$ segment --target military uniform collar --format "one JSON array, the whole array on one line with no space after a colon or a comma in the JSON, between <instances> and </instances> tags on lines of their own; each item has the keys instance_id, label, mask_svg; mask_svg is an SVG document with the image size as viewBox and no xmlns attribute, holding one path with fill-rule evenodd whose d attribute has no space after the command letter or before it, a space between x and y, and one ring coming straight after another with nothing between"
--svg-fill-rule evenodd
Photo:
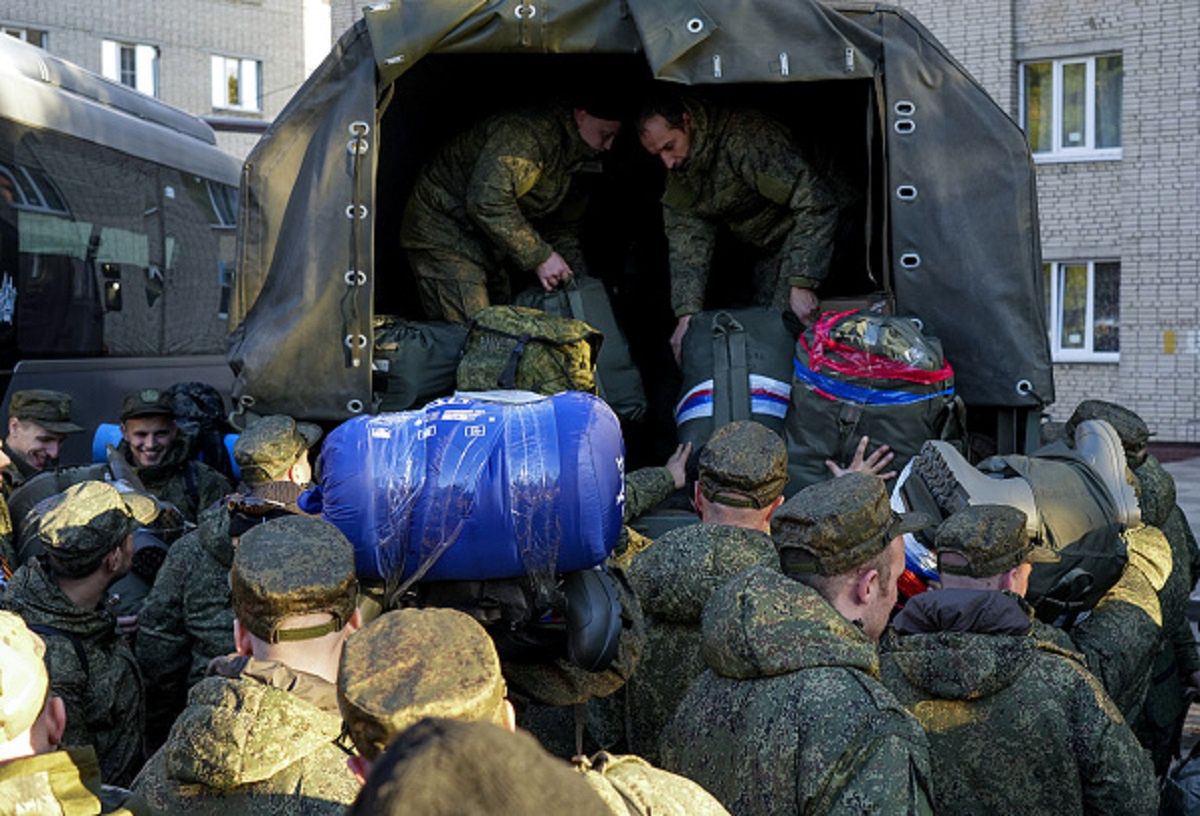
<instances>
[{"instance_id":1,"label":"military uniform collar","mask_svg":"<svg viewBox=\"0 0 1200 816\"><path fill-rule=\"evenodd\" d=\"M207 673L211 676L216 676L254 681L291 694L324 712L340 716L334 684L318 676L294 669L280 661L256 659L250 656L230 655L214 659L209 665Z\"/></svg>"},{"instance_id":2,"label":"military uniform collar","mask_svg":"<svg viewBox=\"0 0 1200 816\"><path fill-rule=\"evenodd\" d=\"M11 465L4 469L5 480L15 487L19 486L37 475L41 472L28 463L24 457L9 446L6 439L0 445L0 449L9 458Z\"/></svg>"}]
</instances>

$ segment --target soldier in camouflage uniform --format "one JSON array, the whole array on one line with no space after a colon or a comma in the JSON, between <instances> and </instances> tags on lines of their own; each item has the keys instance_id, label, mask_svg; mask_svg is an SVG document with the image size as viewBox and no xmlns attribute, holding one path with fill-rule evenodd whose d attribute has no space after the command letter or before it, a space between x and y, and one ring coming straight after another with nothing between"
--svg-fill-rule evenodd
<instances>
[{"instance_id":1,"label":"soldier in camouflage uniform","mask_svg":"<svg viewBox=\"0 0 1200 816\"><path fill-rule=\"evenodd\" d=\"M1143 522L1162 531L1171 547L1172 571L1158 595L1161 610L1163 638L1150 670L1150 687L1141 710L1129 716L1131 723L1142 744L1151 751L1158 775L1164 774L1178 749L1182 721L1186 713L1188 689L1200 690L1200 659L1186 613L1190 593L1200 576L1200 548L1183 512L1176 502L1176 487L1173 479L1147 449L1150 432L1144 421L1135 413L1111 402L1088 400L1077 406L1066 426L1068 439L1079 422L1096 419L1106 420L1117 431L1129 466L1137 479Z\"/></svg>"},{"instance_id":2,"label":"soldier in camouflage uniform","mask_svg":"<svg viewBox=\"0 0 1200 816\"><path fill-rule=\"evenodd\" d=\"M935 809L941 815L1016 812L1035 814L1153 814L1157 806L1157 787L1149 762L1115 706L1075 654L1038 639L1031 628L1032 610L1021 600L1034 562L1058 559L1053 551L1032 545L1025 528L1026 515L1013 507L978 504L949 517L939 528L935 539L944 588L918 595L907 603L882 645L881 671L884 682L921 723L929 737L934 779Z\"/></svg>"},{"instance_id":3,"label":"soldier in camouflage uniform","mask_svg":"<svg viewBox=\"0 0 1200 816\"><path fill-rule=\"evenodd\" d=\"M784 443L773 431L756 422L735 421L717 430L699 454L694 500L702 523L674 529L660 537L633 561L628 573L647 618L647 638L641 662L623 692L630 722L629 748L653 762L658 760L658 738L693 680L706 668L701 655L700 614L712 593L734 575L756 565L779 571L779 559L770 536L770 517L783 502L782 492L787 480L787 452Z\"/></svg>"},{"instance_id":4,"label":"soldier in camouflage uniform","mask_svg":"<svg viewBox=\"0 0 1200 816\"><path fill-rule=\"evenodd\" d=\"M638 118L639 139L646 151L660 158L669 171L663 202L664 225L668 241L673 309L679 321L671 341L677 357L692 314L703 310L711 260L722 228L760 255L754 269L755 304L791 309L804 321L812 320L818 308L814 291L827 276L838 212L836 197L829 182L817 175L801 155L788 127L758 111L725 109L698 99L662 95L647 101Z\"/></svg>"},{"instance_id":5,"label":"soldier in camouflage uniform","mask_svg":"<svg viewBox=\"0 0 1200 816\"><path fill-rule=\"evenodd\" d=\"M142 680L132 650L116 632L116 620L105 603L109 586L130 570L133 556L132 532L139 523L150 523L158 507L148 496L120 493L106 482L85 482L72 486L53 499L37 519L35 531L46 553L28 562L13 575L3 605L23 617L32 630L44 637L51 691L64 701L68 719L63 745L96 747L103 778L116 785L127 785L141 765L144 724L144 694Z\"/></svg>"},{"instance_id":6,"label":"soldier in camouflage uniform","mask_svg":"<svg viewBox=\"0 0 1200 816\"><path fill-rule=\"evenodd\" d=\"M241 494L201 511L199 527L172 545L140 613L136 651L148 687L148 735L151 748L159 746L176 715L183 709L187 690L201 679L210 660L233 651L233 615L228 576L235 548L234 540L255 524L298 511L295 504L303 485L311 479L308 451L321 438L319 427L281 415L259 418L240 435L233 452L242 476Z\"/></svg>"},{"instance_id":7,"label":"soldier in camouflage uniform","mask_svg":"<svg viewBox=\"0 0 1200 816\"><path fill-rule=\"evenodd\" d=\"M51 390L32 389L15 391L10 399L7 435L0 447L4 463L0 471L4 499L14 490L39 473L57 464L60 448L68 434L80 432L84 429L71 420L71 396L65 393Z\"/></svg>"},{"instance_id":8,"label":"soldier in camouflage uniform","mask_svg":"<svg viewBox=\"0 0 1200 816\"><path fill-rule=\"evenodd\" d=\"M660 747L663 766L699 782L733 812L740 814L808 813L930 813L927 739L918 724L879 682L876 644L897 596L896 582L905 565L901 534L929 524L922 514L894 514L880 478L854 473L800 490L775 513L771 527L784 575L759 565L735 576L712 595L702 615L702 653L708 668L692 685L663 734Z\"/></svg>"},{"instance_id":9,"label":"soldier in camouflage uniform","mask_svg":"<svg viewBox=\"0 0 1200 816\"><path fill-rule=\"evenodd\" d=\"M349 639L343 652L338 681L338 699L347 729L360 755L348 761L365 780L373 765L399 735L428 717L493 723L515 731L513 709L505 698L505 685L495 647L484 629L466 614L447 609L404 609L386 613ZM613 757L602 753L590 759L582 758L577 766L589 784L609 804L613 814L636 814L725 814L724 809L694 783L654 768L637 757Z\"/></svg>"},{"instance_id":10,"label":"soldier in camouflage uniform","mask_svg":"<svg viewBox=\"0 0 1200 816\"><path fill-rule=\"evenodd\" d=\"M596 166L595 157L609 149L620 127L620 114L612 102L597 100L579 108L553 107L504 113L482 121L451 141L421 172L406 205L400 236L416 279L426 317L464 323L489 303L509 300L509 285L503 267L511 265L521 272L532 273L547 291L582 271L577 224L586 203L579 194L577 174Z\"/></svg>"},{"instance_id":11,"label":"soldier in camouflage uniform","mask_svg":"<svg viewBox=\"0 0 1200 816\"><path fill-rule=\"evenodd\" d=\"M102 784L99 763L93 747L60 747L68 722L63 700L51 693L48 676L44 662L45 646L43 641L29 630L19 616L0 611L0 814L64 813L68 814L97 813L130 815L151 813L145 803L125 789Z\"/></svg>"},{"instance_id":12,"label":"soldier in camouflage uniform","mask_svg":"<svg viewBox=\"0 0 1200 816\"><path fill-rule=\"evenodd\" d=\"M165 812L229 814L339 813L356 797L360 783L346 765L346 750L339 744L342 728L335 688L337 664L345 640L360 624L352 547L334 527L317 519L292 515L256 526L241 537L230 570L237 654L211 662L207 677L190 690L188 705L175 724L165 745L151 758L133 785L155 808Z\"/></svg>"}]
</instances>

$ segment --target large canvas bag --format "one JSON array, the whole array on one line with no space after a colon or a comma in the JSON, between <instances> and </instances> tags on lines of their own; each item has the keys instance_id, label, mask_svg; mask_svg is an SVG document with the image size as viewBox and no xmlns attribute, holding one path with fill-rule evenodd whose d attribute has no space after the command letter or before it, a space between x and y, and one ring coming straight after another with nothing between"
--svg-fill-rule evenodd
<instances>
[{"instance_id":1,"label":"large canvas bag","mask_svg":"<svg viewBox=\"0 0 1200 816\"><path fill-rule=\"evenodd\" d=\"M460 391L486 391L496 389L519 389L548 395L568 390L596 393L595 366L602 339L602 335L584 321L550 315L536 309L517 306L491 306L482 310L473 318L457 373L457 386Z\"/></svg>"}]
</instances>

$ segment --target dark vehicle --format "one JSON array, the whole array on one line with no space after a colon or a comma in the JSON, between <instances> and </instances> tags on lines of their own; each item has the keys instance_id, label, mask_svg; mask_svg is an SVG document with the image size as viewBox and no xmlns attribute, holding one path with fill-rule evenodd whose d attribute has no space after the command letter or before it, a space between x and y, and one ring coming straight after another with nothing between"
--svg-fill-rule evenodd
<instances>
[{"instance_id":1,"label":"dark vehicle","mask_svg":"<svg viewBox=\"0 0 1200 816\"><path fill-rule=\"evenodd\" d=\"M223 358L235 256L239 161L217 148L212 129L199 119L12 38L0 36L0 373L7 388L54 387L75 395L75 419L87 428L114 416L123 390L193 379L206 380L227 391L231 379ZM90 439L70 437L63 461L89 459Z\"/></svg>"},{"instance_id":2,"label":"dark vehicle","mask_svg":"<svg viewBox=\"0 0 1200 816\"><path fill-rule=\"evenodd\" d=\"M451 134L497 110L569 97L573 89L600 81L639 93L651 79L677 83L717 101L756 106L785 121L829 173L862 195L846 219L824 297L884 298L898 314L916 316L945 346L973 424L1003 451L1023 450L1036 434L1040 408L1055 398L1042 297L1034 173L1024 134L927 30L903 10L875 4L779 0L701 4L687 0L566 0L556 3L427 1L420 4L376 2L346 34L276 120L247 160L238 275L230 314L234 396L258 409L332 421L372 411L371 321L377 313L420 317L410 272L396 237L408 194L419 168ZM674 321L667 300L667 265L661 213L662 168L625 132L595 180L584 235L591 271L606 281L644 377L673 397L666 340ZM717 258L714 263L736 270L738 257Z\"/></svg>"}]
</instances>

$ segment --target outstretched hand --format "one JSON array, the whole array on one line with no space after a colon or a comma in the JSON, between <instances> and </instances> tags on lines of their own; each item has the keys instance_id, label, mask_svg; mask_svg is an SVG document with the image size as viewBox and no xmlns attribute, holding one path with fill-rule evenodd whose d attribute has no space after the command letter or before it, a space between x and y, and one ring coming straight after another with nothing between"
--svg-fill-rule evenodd
<instances>
[{"instance_id":1,"label":"outstretched hand","mask_svg":"<svg viewBox=\"0 0 1200 816\"><path fill-rule=\"evenodd\" d=\"M686 466L692 450L692 443L688 442L678 446L675 451L668 459L665 466L672 475L676 489L682 488L686 483Z\"/></svg>"},{"instance_id":2,"label":"outstretched hand","mask_svg":"<svg viewBox=\"0 0 1200 816\"><path fill-rule=\"evenodd\" d=\"M893 479L898 473L894 470L883 472L894 458L894 454L886 444L882 445L868 456L866 452L869 445L869 437L865 435L860 440L850 463L845 468L831 460L826 460L825 465L834 477L840 477L852 472L859 472L877 476L883 479Z\"/></svg>"}]
</instances>

